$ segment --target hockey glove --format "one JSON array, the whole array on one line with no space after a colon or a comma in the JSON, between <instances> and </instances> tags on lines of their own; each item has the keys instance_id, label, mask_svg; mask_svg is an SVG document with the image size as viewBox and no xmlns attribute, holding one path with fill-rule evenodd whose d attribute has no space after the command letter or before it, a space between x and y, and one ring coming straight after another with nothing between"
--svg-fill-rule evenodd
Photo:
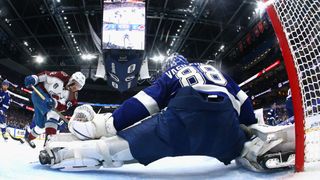
<instances>
[{"instance_id":1,"label":"hockey glove","mask_svg":"<svg viewBox=\"0 0 320 180\"><path fill-rule=\"evenodd\" d=\"M77 137L82 140L95 139L99 138L103 136L109 137L115 135L116 131L113 125L113 118L111 113L97 114L93 111L92 107L88 105L84 105L76 108L73 115L70 120L68 127L71 133L75 135Z\"/></svg>"},{"instance_id":2,"label":"hockey glove","mask_svg":"<svg viewBox=\"0 0 320 180\"><path fill-rule=\"evenodd\" d=\"M29 75L31 76L26 76L24 82L26 87L30 87L32 85L36 85L38 82L38 77L35 75Z\"/></svg>"},{"instance_id":3,"label":"hockey glove","mask_svg":"<svg viewBox=\"0 0 320 180\"><path fill-rule=\"evenodd\" d=\"M46 105L48 109L52 109L56 107L56 101L54 99L50 98L46 98L45 101Z\"/></svg>"}]
</instances>

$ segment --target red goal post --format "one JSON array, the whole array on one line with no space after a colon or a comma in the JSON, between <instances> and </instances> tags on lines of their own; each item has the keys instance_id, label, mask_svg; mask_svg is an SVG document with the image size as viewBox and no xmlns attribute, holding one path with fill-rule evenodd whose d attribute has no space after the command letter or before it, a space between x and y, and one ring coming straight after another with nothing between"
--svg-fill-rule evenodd
<instances>
[{"instance_id":1,"label":"red goal post","mask_svg":"<svg viewBox=\"0 0 320 180\"><path fill-rule=\"evenodd\" d=\"M304 162L320 161L320 52L320 2L313 0L264 0L265 4L271 4L267 7L267 11L270 18L281 49L285 64L290 84L291 91L294 110L296 141L296 154L295 167L297 172L304 171Z\"/></svg>"}]
</instances>

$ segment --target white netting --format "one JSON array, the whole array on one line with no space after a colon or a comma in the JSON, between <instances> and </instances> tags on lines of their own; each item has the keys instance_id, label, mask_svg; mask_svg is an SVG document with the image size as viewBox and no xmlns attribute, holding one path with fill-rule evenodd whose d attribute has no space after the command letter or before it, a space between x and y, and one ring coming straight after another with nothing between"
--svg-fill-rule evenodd
<instances>
[{"instance_id":1,"label":"white netting","mask_svg":"<svg viewBox=\"0 0 320 180\"><path fill-rule=\"evenodd\" d=\"M299 82L303 98L304 114L305 120L304 124L305 132L305 161L320 161L320 52L320 4L319 0L276 0L274 3L274 7L284 29L290 48L298 74Z\"/></svg>"}]
</instances>

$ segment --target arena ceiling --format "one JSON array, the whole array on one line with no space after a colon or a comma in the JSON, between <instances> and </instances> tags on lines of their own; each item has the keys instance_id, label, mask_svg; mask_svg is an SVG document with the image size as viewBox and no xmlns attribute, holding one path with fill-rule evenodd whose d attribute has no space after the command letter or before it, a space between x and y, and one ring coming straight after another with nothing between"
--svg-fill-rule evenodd
<instances>
[{"instance_id":1,"label":"arena ceiling","mask_svg":"<svg viewBox=\"0 0 320 180\"><path fill-rule=\"evenodd\" d=\"M3 58L8 58L33 70L57 70L74 71L84 67L95 67L97 63L97 59L89 62L81 60L81 54L91 53L92 54L98 54L98 51L94 45L90 32L87 17L96 33L101 37L102 17L102 12L103 0L0 0L0 43L1 41L0 56ZM242 36L247 33L253 24L259 19L259 15L255 14L254 11L257 6L255 0L146 0L147 6L146 12L147 16L146 27L146 46L145 57L150 59L155 56L164 55L170 50L170 52L178 52L182 54L190 60L205 61L209 59L214 59L218 54L228 53L228 49L235 45ZM40 66L36 66L33 61L35 56L39 54L45 56L46 62ZM151 62L150 69L156 68L156 64Z\"/></svg>"}]
</instances>

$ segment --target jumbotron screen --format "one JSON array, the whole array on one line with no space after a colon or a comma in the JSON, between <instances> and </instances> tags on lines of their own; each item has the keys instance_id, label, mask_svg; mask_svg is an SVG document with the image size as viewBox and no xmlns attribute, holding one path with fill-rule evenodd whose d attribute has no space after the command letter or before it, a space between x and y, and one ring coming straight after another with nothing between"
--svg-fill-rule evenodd
<instances>
[{"instance_id":1,"label":"jumbotron screen","mask_svg":"<svg viewBox=\"0 0 320 180\"><path fill-rule=\"evenodd\" d=\"M104 0L103 20L102 41L102 45L103 49L123 49L144 50L145 46L145 0Z\"/></svg>"}]
</instances>

